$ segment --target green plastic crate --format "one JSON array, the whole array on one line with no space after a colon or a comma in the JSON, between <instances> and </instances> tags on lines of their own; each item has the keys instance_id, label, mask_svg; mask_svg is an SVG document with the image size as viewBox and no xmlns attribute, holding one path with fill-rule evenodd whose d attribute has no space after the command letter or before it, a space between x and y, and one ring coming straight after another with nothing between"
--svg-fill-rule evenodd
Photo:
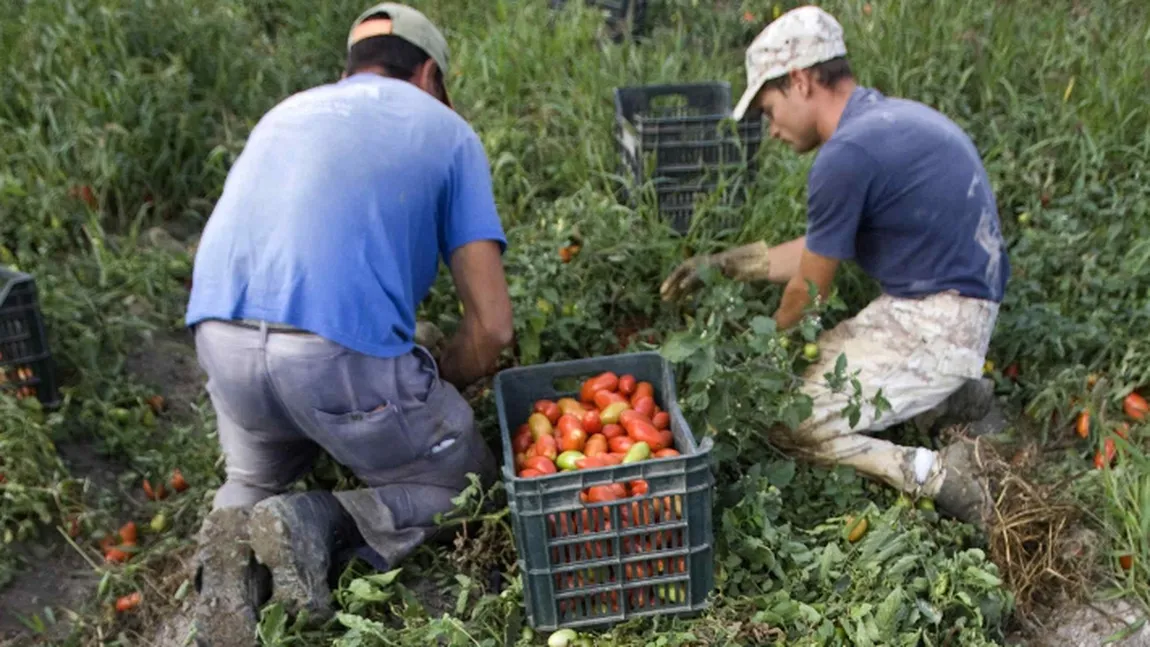
<instances>
[{"instance_id":1,"label":"green plastic crate","mask_svg":"<svg viewBox=\"0 0 1150 647\"><path fill-rule=\"evenodd\" d=\"M676 401L673 368L658 352L640 352L507 369L495 376L494 387L503 445L503 467L529 624L536 630L606 627L641 615L691 615L707 608L714 583L712 506L714 479L710 464L711 438L697 443ZM537 399L577 398L581 381L608 370L620 376L630 374L653 385L657 404L669 413L678 457L522 479L516 476L511 441L514 431L527 420ZM645 479L650 489L647 495L596 504L582 504L578 494L590 486Z\"/></svg>"}]
</instances>

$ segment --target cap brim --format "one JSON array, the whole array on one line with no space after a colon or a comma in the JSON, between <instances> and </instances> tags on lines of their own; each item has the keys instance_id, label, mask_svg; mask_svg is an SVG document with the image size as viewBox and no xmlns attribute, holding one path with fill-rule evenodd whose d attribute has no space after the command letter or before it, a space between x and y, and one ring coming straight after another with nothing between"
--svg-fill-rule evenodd
<instances>
[{"instance_id":1,"label":"cap brim","mask_svg":"<svg viewBox=\"0 0 1150 647\"><path fill-rule=\"evenodd\" d=\"M749 85L737 104L732 114L732 118L736 121L742 121L752 106L751 105L766 82L766 78Z\"/></svg>"}]
</instances>

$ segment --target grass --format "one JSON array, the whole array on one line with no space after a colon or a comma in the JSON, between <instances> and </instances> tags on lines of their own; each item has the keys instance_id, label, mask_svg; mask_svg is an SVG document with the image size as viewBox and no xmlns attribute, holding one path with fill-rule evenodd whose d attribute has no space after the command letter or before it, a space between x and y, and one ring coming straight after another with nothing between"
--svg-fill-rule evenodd
<instances>
[{"instance_id":1,"label":"grass","mask_svg":"<svg viewBox=\"0 0 1150 647\"><path fill-rule=\"evenodd\" d=\"M647 203L634 209L617 199L621 181L611 132L613 87L723 79L742 91L742 50L777 6L765 1L652 0L645 39L611 44L597 37L602 17L576 8L554 17L543 2L428 0L418 5L442 25L453 49L452 97L480 134L491 161L499 207L512 243L506 259L520 342L513 361L529 363L615 352L626 327L642 330L632 349L674 344L693 427L716 437L716 592L712 610L694 621L635 621L600 636L600 644L709 644L783 641L789 644L868 644L891 635L909 644L999 644L1017 606L983 540L966 528L897 504L890 493L846 473L793 465L763 444L754 430L802 409L787 385L760 376L790 371L793 355L757 347L747 325L777 302L776 290L718 284L686 313L657 302L657 284L683 256L757 239L779 242L803 232L807 158L766 144L740 231L722 233L707 225L716 208L684 240L671 236ZM151 410L152 390L125 369L124 360L148 336L178 329L191 262L186 247L149 245L148 229L159 224L181 237L201 229L247 133L264 112L292 92L338 78L346 25L363 7L353 2L154 0L20 1L0 27L0 148L9 162L0 171L0 262L35 275L66 394L60 411L46 413L6 400L0 408L0 526L11 545L53 541L77 519L76 547L87 552L102 578L61 644L128 644L152 630L151 621L191 597L177 567L222 476L210 409L203 400L183 412ZM1098 534L1097 550L1083 556L1099 595L1121 595L1150 609L1150 489L1145 426L1134 424L1113 468L1093 470L1092 457L1123 416L1122 397L1149 384L1150 192L1150 73L1137 55L1150 45L1150 15L1138 0L987 3L837 0L823 3L841 19L860 82L936 106L966 128L982 151L996 191L1014 272L990 352L1003 399L1025 410L1009 437L1044 448L1041 481L1070 477L1066 493L1090 512L1083 522ZM502 644L520 631L522 599L504 518L476 522L465 551L423 550L392 579L349 572L338 596L346 615L319 634L305 634L272 608L264 622L265 644ZM163 511L167 526L143 533L143 550L126 565L99 564L98 541L130 517L145 525ZM106 456L122 477L101 487L74 476L55 450L60 443L80 443ZM900 547L886 556L844 542L836 534L846 514L870 513L873 536ZM825 314L824 326L848 314L876 293L873 283L852 269L837 284L843 308ZM443 275L424 306L424 315L449 328L457 322L457 300ZM193 485L186 493L153 502L139 496L141 479L163 480L178 466ZM490 394L474 394L484 432L496 443ZM440 607L410 592L441 578L448 600ZM138 590L146 595L138 612L113 614L114 598ZM1094 421L1088 440L1072 435L1073 418L1088 406ZM574 236L583 242L576 261L562 264L555 251ZM0 581L29 566L0 551ZM1089 372L1104 376L1096 388L1086 387ZM488 581L491 570L502 573L503 589Z\"/></svg>"}]
</instances>

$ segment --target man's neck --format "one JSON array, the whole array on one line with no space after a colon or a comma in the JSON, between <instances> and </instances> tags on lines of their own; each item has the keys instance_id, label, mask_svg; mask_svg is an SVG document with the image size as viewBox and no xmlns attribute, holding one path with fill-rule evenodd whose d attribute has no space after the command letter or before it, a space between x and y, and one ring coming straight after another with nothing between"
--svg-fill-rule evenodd
<instances>
[{"instance_id":1,"label":"man's neck","mask_svg":"<svg viewBox=\"0 0 1150 647\"><path fill-rule=\"evenodd\" d=\"M825 90L826 94L822 102L823 106L816 124L821 142L826 142L833 134L837 128L847 105L854 91L858 87L856 82L852 79L847 79L838 83L833 89Z\"/></svg>"}]
</instances>

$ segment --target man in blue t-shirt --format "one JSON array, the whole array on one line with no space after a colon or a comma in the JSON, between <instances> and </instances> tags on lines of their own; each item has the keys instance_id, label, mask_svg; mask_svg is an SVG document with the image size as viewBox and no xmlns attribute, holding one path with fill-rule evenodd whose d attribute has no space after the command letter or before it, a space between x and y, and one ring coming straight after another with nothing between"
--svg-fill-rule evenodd
<instances>
[{"instance_id":1,"label":"man in blue t-shirt","mask_svg":"<svg viewBox=\"0 0 1150 647\"><path fill-rule=\"evenodd\" d=\"M512 314L501 258L507 244L494 201L488 160L477 134L453 109L443 80L448 76L448 46L441 33L422 13L403 5L385 2L362 13L350 28L346 72L341 80L293 94L260 119L230 173L198 247L186 323L194 329L197 352L217 418L227 477L203 526L196 579L200 644L245 644L253 639L259 607L270 598L320 621L332 616L328 579L344 557L359 555L380 569L391 568L435 533L434 515L448 511L473 472L487 485L495 478L495 457L475 428L473 413L459 390L495 370L499 353L513 341ZM449 268L464 308L461 326L435 359L414 314L436 279L441 259ZM286 493L323 452L352 471L367 487L355 491Z\"/></svg>"},{"instance_id":2,"label":"man in blue t-shirt","mask_svg":"<svg viewBox=\"0 0 1150 647\"><path fill-rule=\"evenodd\" d=\"M832 16L813 5L789 11L765 28L746 51L747 90L733 113L738 120L755 107L770 121L769 134L801 153L818 150L808 181L807 235L771 248L761 242L686 261L669 276L660 290L668 300L700 285L699 268L711 264L736 280L768 280L786 286L775 319L781 330L799 324L809 303L808 281L826 298L840 262L853 260L882 286L882 295L854 317L820 336L820 357L806 370L804 391L813 399L813 414L797 430L772 430L776 442L815 461L848 465L913 495L937 498L941 509L961 519L981 523L988 506L988 489L973 469L968 443L955 443L938 452L900 446L864 435L910 419L927 426L984 416L993 398L988 381L978 380L1011 268L1000 232L995 196L975 145L961 129L942 114L918 102L888 97L855 83L847 60L842 28ZM858 425L851 425L845 411L850 393L833 393L821 377L832 371L840 354L846 354L848 373L857 370L867 396L880 390L892 409L881 414L865 407Z\"/></svg>"}]
</instances>

